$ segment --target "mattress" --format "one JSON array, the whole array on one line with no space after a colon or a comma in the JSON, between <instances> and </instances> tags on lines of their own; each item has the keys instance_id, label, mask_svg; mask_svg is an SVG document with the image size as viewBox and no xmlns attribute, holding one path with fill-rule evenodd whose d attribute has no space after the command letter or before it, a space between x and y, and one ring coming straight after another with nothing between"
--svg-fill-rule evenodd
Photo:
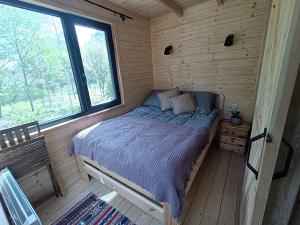
<instances>
[{"instance_id":1,"label":"mattress","mask_svg":"<svg viewBox=\"0 0 300 225\"><path fill-rule=\"evenodd\" d=\"M209 131L220 111L215 110L208 115L198 113L192 114L184 114L174 117L170 111L162 112L157 108L149 106L140 106L132 111L119 117L100 122L80 132L73 137L70 147L70 153L85 156L123 177L133 182L151 193L157 202L168 202L171 207L171 214L173 218L179 217L182 209L182 204L185 194L185 189L193 167L198 157L208 142L209 136Z\"/></svg>"}]
</instances>

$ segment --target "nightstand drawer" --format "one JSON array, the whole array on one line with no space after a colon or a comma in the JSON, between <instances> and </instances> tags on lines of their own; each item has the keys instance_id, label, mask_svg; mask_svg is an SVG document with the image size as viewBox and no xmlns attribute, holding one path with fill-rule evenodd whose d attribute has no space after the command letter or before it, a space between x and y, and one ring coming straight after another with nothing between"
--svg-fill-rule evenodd
<instances>
[{"instance_id":1,"label":"nightstand drawer","mask_svg":"<svg viewBox=\"0 0 300 225\"><path fill-rule=\"evenodd\" d=\"M223 143L228 144L234 145L237 146L245 147L246 145L246 139L239 138L231 136L221 135L220 141Z\"/></svg>"},{"instance_id":2,"label":"nightstand drawer","mask_svg":"<svg viewBox=\"0 0 300 225\"><path fill-rule=\"evenodd\" d=\"M237 146L229 144L223 143L221 141L220 146L220 148L224 150L236 152L242 154L244 153L245 149L245 147L241 146Z\"/></svg>"},{"instance_id":3,"label":"nightstand drawer","mask_svg":"<svg viewBox=\"0 0 300 225\"><path fill-rule=\"evenodd\" d=\"M220 128L221 136L222 134L224 135L237 137L246 138L248 137L248 133L249 131L244 129L232 128L234 127L221 126L221 130Z\"/></svg>"}]
</instances>

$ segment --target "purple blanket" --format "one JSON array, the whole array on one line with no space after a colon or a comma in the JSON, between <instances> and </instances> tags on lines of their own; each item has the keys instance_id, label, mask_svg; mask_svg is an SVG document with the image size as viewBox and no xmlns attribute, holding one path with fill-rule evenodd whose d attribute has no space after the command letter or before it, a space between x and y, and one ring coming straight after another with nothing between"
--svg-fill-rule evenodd
<instances>
[{"instance_id":1,"label":"purple blanket","mask_svg":"<svg viewBox=\"0 0 300 225\"><path fill-rule=\"evenodd\" d=\"M149 119L125 115L99 123L78 133L72 140L70 147L71 154L77 154L85 156L96 161L110 170L133 182L153 194L154 199L160 202L168 202L171 207L171 213L173 218L179 217L181 212L182 202L185 195L185 188L189 179L192 168L198 156L208 141L208 130L204 128L197 129L185 127L181 125L174 125Z\"/></svg>"}]
</instances>

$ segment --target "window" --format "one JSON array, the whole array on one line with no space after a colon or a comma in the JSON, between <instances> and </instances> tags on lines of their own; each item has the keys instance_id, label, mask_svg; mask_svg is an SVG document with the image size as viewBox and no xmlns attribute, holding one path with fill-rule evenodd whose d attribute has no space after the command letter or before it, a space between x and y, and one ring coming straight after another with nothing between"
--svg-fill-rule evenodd
<instances>
[{"instance_id":1,"label":"window","mask_svg":"<svg viewBox=\"0 0 300 225\"><path fill-rule=\"evenodd\" d=\"M20 124L34 120L38 120L44 126L59 122L120 104L120 97L111 28L109 25L91 20L16 1L0 0L0 125L0 129Z\"/></svg>"},{"instance_id":2,"label":"window","mask_svg":"<svg viewBox=\"0 0 300 225\"><path fill-rule=\"evenodd\" d=\"M109 102L116 98L113 86L110 64L107 48L107 43L105 38L105 34L103 31L79 25L75 25L76 34L77 36L82 59L84 72L86 77L88 90L90 95L91 105L93 106Z\"/></svg>"}]
</instances>

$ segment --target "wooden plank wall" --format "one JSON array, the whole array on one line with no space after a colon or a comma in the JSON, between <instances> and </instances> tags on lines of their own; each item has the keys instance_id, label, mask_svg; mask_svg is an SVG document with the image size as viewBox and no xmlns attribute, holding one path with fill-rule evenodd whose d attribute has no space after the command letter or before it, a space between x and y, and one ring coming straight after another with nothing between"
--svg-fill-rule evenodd
<instances>
[{"instance_id":1,"label":"wooden plank wall","mask_svg":"<svg viewBox=\"0 0 300 225\"><path fill-rule=\"evenodd\" d=\"M119 65L121 84L124 96L124 105L115 108L102 113L98 113L80 118L70 122L53 127L42 132L45 135L55 174L61 187L63 192L66 192L69 187L81 179L75 157L70 157L68 151L68 145L71 138L75 133L99 121L110 118L128 111L142 102L153 88L153 81L151 55L150 32L150 21L124 10L104 1L100 2L108 6L134 17L134 20L129 20L122 22L119 17L113 16L112 13L99 9L92 5L87 4L79 0L68 1L60 0L38 0L33 3L52 8L85 16L113 24L115 46ZM44 171L39 171L30 177L23 179L20 182L26 193L31 199L35 199L49 190L49 186L46 182Z\"/></svg>"},{"instance_id":2,"label":"wooden plank wall","mask_svg":"<svg viewBox=\"0 0 300 225\"><path fill-rule=\"evenodd\" d=\"M266 127L273 140L267 143L264 139L258 140L252 144L250 157L249 161L253 167L259 171L257 180L253 173L247 168L245 171L245 177L242 191L240 217L240 224L247 225L260 225L262 222L272 180L272 176L274 171L286 119L295 82L300 60L299 41L300 34L299 25L300 5L298 0L273 0L270 9L269 23L266 38L264 53L255 109L251 137L261 134ZM275 224L273 220L265 224ZM276 195L280 195L278 187ZM279 224L280 220L276 220L276 224ZM286 197L290 193L284 193ZM288 213L278 210L284 214ZM293 121L295 125L297 121Z\"/></svg>"},{"instance_id":3,"label":"wooden plank wall","mask_svg":"<svg viewBox=\"0 0 300 225\"><path fill-rule=\"evenodd\" d=\"M290 222L289 224L289 220L293 210L293 206L295 209L294 214L291 218L291 220L299 218L300 219L300 208L298 207L298 217L296 212L297 208L300 204L297 205L297 195L299 191L300 183L300 178L299 180L300 172L300 97L300 66L299 68L297 77L294 88L293 95L288 112L287 120L285 126L283 136L293 146L294 150L294 155L287 175L284 179L276 180L272 181L268 198L267 204L266 211L264 215L263 225L286 225L286 224L293 225L300 224L300 220L298 223L294 223ZM284 167L286 159L287 152L287 148L281 144L278 157L276 163L275 171L279 171ZM295 207L294 206L295 201L296 202Z\"/></svg>"},{"instance_id":4,"label":"wooden plank wall","mask_svg":"<svg viewBox=\"0 0 300 225\"><path fill-rule=\"evenodd\" d=\"M243 115L246 120L251 120L253 115L257 82L258 67L266 25L269 0L226 0L223 5L219 6L215 0L209 0L188 8L184 10L184 17L179 17L172 13L151 19L151 33L152 51L153 71L155 88L168 88L178 86L183 89L202 90L209 90L225 95L225 116L228 117L231 104L238 103L241 109ZM235 35L234 45L228 48L224 47L225 37L231 33ZM173 45L174 51L170 56L163 55L164 48L169 45Z\"/></svg>"}]
</instances>

